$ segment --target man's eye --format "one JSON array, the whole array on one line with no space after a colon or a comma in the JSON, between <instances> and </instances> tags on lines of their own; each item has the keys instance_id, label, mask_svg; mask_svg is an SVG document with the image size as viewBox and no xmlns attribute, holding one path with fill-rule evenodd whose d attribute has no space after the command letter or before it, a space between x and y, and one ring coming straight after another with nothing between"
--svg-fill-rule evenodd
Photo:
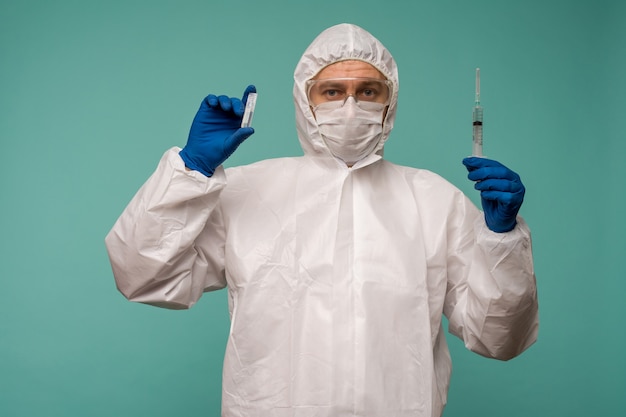
<instances>
[{"instance_id":1,"label":"man's eye","mask_svg":"<svg viewBox=\"0 0 626 417\"><path fill-rule=\"evenodd\" d=\"M362 90L361 90L358 95L359 98L363 100L375 100L378 96L379 95L377 91L377 90L371 88L367 88Z\"/></svg>"},{"instance_id":2,"label":"man's eye","mask_svg":"<svg viewBox=\"0 0 626 417\"><path fill-rule=\"evenodd\" d=\"M328 98L337 98L341 96L341 92L340 90L332 89L328 89L330 90L326 90L323 95L327 97Z\"/></svg>"}]
</instances>

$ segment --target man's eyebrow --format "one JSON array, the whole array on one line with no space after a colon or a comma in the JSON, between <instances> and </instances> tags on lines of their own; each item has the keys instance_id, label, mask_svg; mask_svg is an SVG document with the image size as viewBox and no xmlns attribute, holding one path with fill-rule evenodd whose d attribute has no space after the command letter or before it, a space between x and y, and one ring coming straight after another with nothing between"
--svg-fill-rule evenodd
<instances>
[{"instance_id":1,"label":"man's eyebrow","mask_svg":"<svg viewBox=\"0 0 626 417\"><path fill-rule=\"evenodd\" d=\"M373 86L377 86L385 82L382 80L334 80L330 79L328 80L320 80L316 83L318 88L339 87L344 87L348 85L348 83L353 83L358 87L362 88L363 87Z\"/></svg>"},{"instance_id":2,"label":"man's eyebrow","mask_svg":"<svg viewBox=\"0 0 626 417\"><path fill-rule=\"evenodd\" d=\"M363 80L359 82L358 81L358 86L372 86L376 85L377 86L385 83L384 82L383 80Z\"/></svg>"},{"instance_id":3,"label":"man's eyebrow","mask_svg":"<svg viewBox=\"0 0 626 417\"><path fill-rule=\"evenodd\" d=\"M346 80L319 80L316 84L320 87L342 87L346 85Z\"/></svg>"}]
</instances>

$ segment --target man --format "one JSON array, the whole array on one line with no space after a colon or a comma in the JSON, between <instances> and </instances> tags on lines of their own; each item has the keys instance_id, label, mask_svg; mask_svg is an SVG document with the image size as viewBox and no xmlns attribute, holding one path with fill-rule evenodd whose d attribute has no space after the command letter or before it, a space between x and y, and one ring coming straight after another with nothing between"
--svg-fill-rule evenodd
<instances>
[{"instance_id":1,"label":"man","mask_svg":"<svg viewBox=\"0 0 626 417\"><path fill-rule=\"evenodd\" d=\"M193 122L186 147L167 151L155 172L130 203L106 239L118 288L130 300L170 308L189 308L207 291L228 287L231 325L223 372L223 416L440 416L446 401L451 363L442 326L442 314L448 318L450 331L481 355L506 360L519 354L535 341L538 323L536 290L529 229L517 214L525 192L517 174L497 162L475 157L463 160L482 195L484 216L460 191L440 177L428 171L394 165L382 159L383 146L393 128L399 86L396 64L384 46L364 29L344 23L322 32L304 53L296 69L294 89L297 129L305 157L275 159L224 170L221 164L254 129L239 127L247 96L255 87L247 87L242 100L210 95L203 102Z\"/></svg>"}]
</instances>

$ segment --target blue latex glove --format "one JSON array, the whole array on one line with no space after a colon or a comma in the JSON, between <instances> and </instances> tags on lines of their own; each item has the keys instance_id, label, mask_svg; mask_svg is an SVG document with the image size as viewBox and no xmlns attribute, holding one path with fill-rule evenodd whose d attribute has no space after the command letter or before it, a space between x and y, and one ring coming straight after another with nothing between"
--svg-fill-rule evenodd
<instances>
[{"instance_id":1,"label":"blue latex glove","mask_svg":"<svg viewBox=\"0 0 626 417\"><path fill-rule=\"evenodd\" d=\"M240 128L242 118L249 93L256 92L255 85L250 85L245 90L242 100L233 97L209 95L204 99L193 121L186 146L180 151L180 155L188 168L199 171L208 177L212 176L216 168L224 162L237 148L242 142L254 133L254 129L250 127Z\"/></svg>"},{"instance_id":2,"label":"blue latex glove","mask_svg":"<svg viewBox=\"0 0 626 417\"><path fill-rule=\"evenodd\" d=\"M515 227L517 214L522 204L525 192L525 188L522 183L519 175L497 161L478 157L469 157L464 159L463 163L469 171L468 178L476 182L475 189L481 191L481 201L487 225L491 231L500 233L510 231Z\"/></svg>"}]
</instances>

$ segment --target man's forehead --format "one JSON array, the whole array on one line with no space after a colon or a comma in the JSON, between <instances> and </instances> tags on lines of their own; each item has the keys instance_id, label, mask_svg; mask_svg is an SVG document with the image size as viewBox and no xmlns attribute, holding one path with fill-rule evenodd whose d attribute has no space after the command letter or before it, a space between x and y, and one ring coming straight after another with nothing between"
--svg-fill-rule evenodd
<instances>
[{"instance_id":1,"label":"man's forehead","mask_svg":"<svg viewBox=\"0 0 626 417\"><path fill-rule=\"evenodd\" d=\"M386 79L386 77L377 69L372 65L366 62L357 60L348 60L344 61L341 61L328 65L320 71L314 79L335 78L347 78L351 77L366 78L371 78Z\"/></svg>"}]
</instances>

